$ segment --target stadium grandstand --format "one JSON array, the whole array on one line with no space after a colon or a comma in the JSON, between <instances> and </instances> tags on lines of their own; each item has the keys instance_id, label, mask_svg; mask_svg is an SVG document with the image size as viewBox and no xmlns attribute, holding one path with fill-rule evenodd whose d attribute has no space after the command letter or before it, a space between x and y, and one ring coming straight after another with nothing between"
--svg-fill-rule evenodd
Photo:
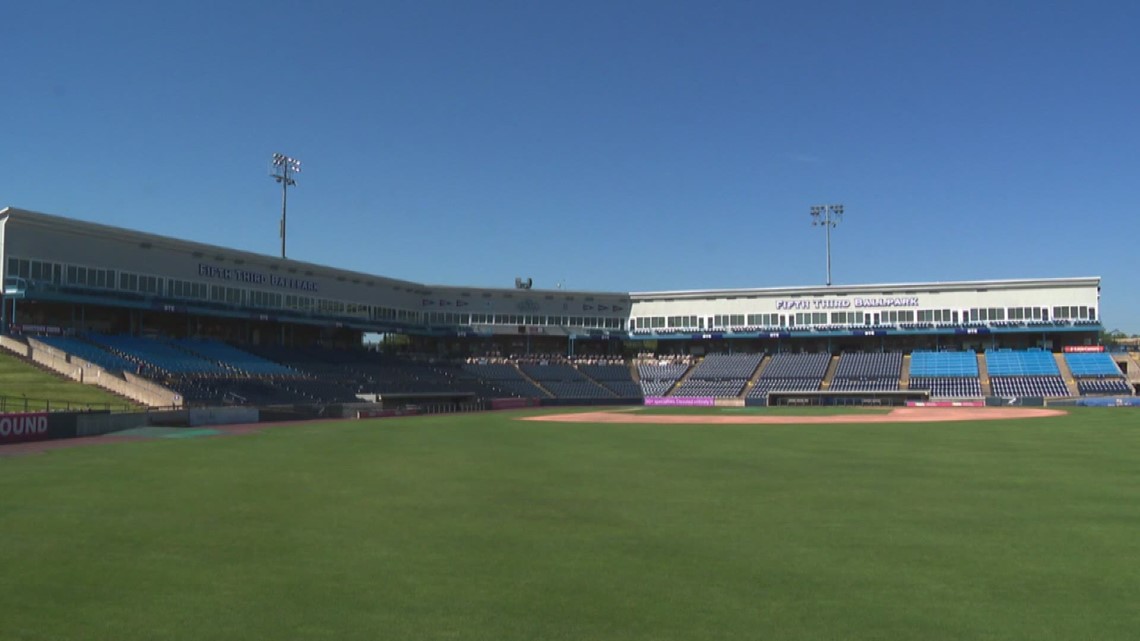
<instances>
[{"instance_id":1,"label":"stadium grandstand","mask_svg":"<svg viewBox=\"0 0 1140 641\"><path fill-rule=\"evenodd\" d=\"M920 394L928 398L1037 397L1134 394L1129 378L1100 346L1099 277L630 293L432 285L257 254L13 208L0 210L0 267L4 284L0 314L1 346L66 375L137 392L135 399L155 398L154 403L260 405L443 401L472 402L497 398L532 398L544 403L638 403L643 397L711 398L753 402L777 392Z\"/></svg>"}]
</instances>

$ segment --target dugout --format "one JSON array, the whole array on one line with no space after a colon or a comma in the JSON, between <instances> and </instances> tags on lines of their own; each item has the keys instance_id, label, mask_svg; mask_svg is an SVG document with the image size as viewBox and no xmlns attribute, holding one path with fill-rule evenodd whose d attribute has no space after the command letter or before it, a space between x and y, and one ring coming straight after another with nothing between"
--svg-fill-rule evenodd
<instances>
[{"instance_id":1,"label":"dugout","mask_svg":"<svg viewBox=\"0 0 1140 641\"><path fill-rule=\"evenodd\" d=\"M766 399L767 406L848 406L859 407L904 406L910 401L929 401L929 390L856 391L838 391L817 390L813 391L770 391ZM748 399L750 405L754 400L764 404L765 398Z\"/></svg>"}]
</instances>

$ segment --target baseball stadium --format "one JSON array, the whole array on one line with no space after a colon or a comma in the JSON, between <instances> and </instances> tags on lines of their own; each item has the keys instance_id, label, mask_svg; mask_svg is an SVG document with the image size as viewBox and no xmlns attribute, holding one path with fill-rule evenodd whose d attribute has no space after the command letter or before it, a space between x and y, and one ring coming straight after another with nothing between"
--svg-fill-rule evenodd
<instances>
[{"instance_id":1,"label":"baseball stadium","mask_svg":"<svg viewBox=\"0 0 1140 641\"><path fill-rule=\"evenodd\" d=\"M0 588L16 601L0 622L3 639L397 638L416 639L1014 639L1133 638L1139 594L1136 473L1138 353L1107 351L1101 343L1100 277L641 292L543 290L522 279L506 289L427 284L231 249L15 208L0 210L3 372L0 376Z\"/></svg>"}]
</instances>

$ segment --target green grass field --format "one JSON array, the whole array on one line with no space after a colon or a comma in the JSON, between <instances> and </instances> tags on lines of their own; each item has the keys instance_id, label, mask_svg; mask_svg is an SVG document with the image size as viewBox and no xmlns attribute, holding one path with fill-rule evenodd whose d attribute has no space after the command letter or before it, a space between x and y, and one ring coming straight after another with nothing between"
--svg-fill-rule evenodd
<instances>
[{"instance_id":1,"label":"green grass field","mask_svg":"<svg viewBox=\"0 0 1140 641\"><path fill-rule=\"evenodd\" d=\"M505 413L299 425L238 437L139 441L0 460L0 640L301 639L622 640L1013 640L1136 639L1140 615L1140 413L1124 409L1075 411L1067 417L1003 422L908 425L610 425L527 423Z\"/></svg>"},{"instance_id":2,"label":"green grass field","mask_svg":"<svg viewBox=\"0 0 1140 641\"><path fill-rule=\"evenodd\" d=\"M137 408L136 404L108 392L96 386L83 384L51 374L25 362L9 352L0 350L0 407L9 412L38 411L68 407L108 409L119 410Z\"/></svg>"}]
</instances>

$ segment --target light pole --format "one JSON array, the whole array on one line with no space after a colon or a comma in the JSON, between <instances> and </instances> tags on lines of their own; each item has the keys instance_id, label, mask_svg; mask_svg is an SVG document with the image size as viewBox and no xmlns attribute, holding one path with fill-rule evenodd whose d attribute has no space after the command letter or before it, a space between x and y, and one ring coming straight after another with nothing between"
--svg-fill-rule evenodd
<instances>
[{"instance_id":1,"label":"light pole","mask_svg":"<svg viewBox=\"0 0 1140 641\"><path fill-rule=\"evenodd\" d=\"M811 206L812 226L821 226L825 228L826 236L827 276L826 285L831 287L831 265L830 234L831 228L835 227L842 219L844 208L842 204L828 204L828 205Z\"/></svg>"},{"instance_id":2,"label":"light pole","mask_svg":"<svg viewBox=\"0 0 1140 641\"><path fill-rule=\"evenodd\" d=\"M274 153L272 157L270 174L273 179L282 185L282 213L280 225L281 251L281 257L286 259L286 223L287 201L287 188L296 184L293 175L301 171L300 161L279 153Z\"/></svg>"}]
</instances>

